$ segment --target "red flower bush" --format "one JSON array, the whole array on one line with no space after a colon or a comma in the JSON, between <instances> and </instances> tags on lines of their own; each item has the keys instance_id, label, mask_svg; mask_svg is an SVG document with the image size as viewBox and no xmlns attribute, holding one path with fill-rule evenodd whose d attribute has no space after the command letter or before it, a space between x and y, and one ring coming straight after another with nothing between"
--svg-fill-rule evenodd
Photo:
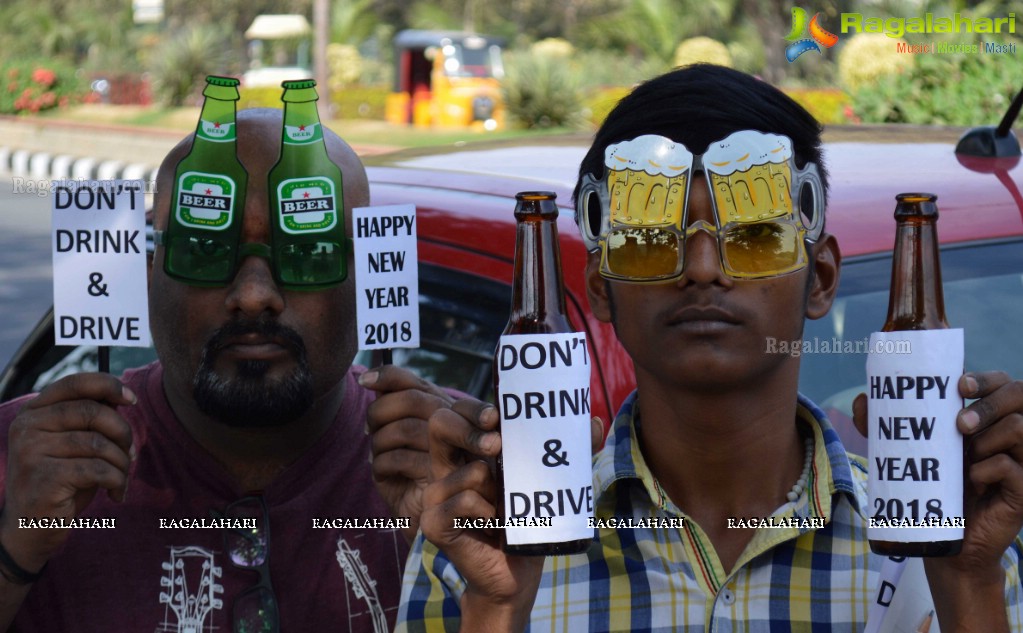
<instances>
[{"instance_id":1,"label":"red flower bush","mask_svg":"<svg viewBox=\"0 0 1023 633\"><path fill-rule=\"evenodd\" d=\"M44 68L36 68L32 74L32 81L45 87L48 88L54 84L56 80L56 74L54 71Z\"/></svg>"},{"instance_id":2,"label":"red flower bush","mask_svg":"<svg viewBox=\"0 0 1023 633\"><path fill-rule=\"evenodd\" d=\"M0 90L0 114L32 114L51 109L81 103L91 92L83 79L76 75L76 68L54 60L42 60L37 59L15 59L0 63L0 77L6 77L7 83Z\"/></svg>"}]
</instances>

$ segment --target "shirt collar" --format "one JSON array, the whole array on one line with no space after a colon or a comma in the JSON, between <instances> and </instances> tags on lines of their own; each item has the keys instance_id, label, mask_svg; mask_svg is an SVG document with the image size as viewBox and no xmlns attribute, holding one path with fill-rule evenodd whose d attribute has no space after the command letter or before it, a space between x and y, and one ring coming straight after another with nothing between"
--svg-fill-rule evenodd
<instances>
[{"instance_id":1,"label":"shirt collar","mask_svg":"<svg viewBox=\"0 0 1023 633\"><path fill-rule=\"evenodd\" d=\"M836 493L845 493L853 507L860 510L848 455L840 438L821 409L801 393L798 397L797 417L812 429L814 437L814 475L810 488L795 510L797 516L824 516L830 518L831 498ZM598 501L618 480L639 479L655 506L678 514L682 514L666 496L650 471L640 450L636 434L638 404L637 391L633 391L624 402L614 420L603 448L594 458L594 481Z\"/></svg>"}]
</instances>

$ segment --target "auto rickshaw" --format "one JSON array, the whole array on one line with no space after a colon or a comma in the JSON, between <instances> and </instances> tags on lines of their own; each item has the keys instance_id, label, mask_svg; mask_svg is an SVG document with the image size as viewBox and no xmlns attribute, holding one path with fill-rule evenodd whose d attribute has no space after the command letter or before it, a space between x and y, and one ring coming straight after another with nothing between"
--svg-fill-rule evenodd
<instances>
[{"instance_id":1,"label":"auto rickshaw","mask_svg":"<svg viewBox=\"0 0 1023 633\"><path fill-rule=\"evenodd\" d=\"M387 99L385 117L390 123L428 127L464 127L479 126L488 131L504 126L504 110L500 89L500 81L504 74L501 58L502 39L463 32L415 30L403 30L395 38L396 59L395 88Z\"/></svg>"}]
</instances>

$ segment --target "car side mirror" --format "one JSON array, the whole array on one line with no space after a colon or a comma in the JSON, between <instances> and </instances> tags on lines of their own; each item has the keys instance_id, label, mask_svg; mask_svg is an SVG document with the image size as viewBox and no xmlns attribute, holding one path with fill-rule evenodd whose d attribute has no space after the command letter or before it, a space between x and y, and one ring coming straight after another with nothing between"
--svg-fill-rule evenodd
<instances>
[{"instance_id":1,"label":"car side mirror","mask_svg":"<svg viewBox=\"0 0 1023 633\"><path fill-rule=\"evenodd\" d=\"M1012 131L1012 125L1018 116L1023 105L1023 89L1016 96L1002 120L997 127L986 126L972 129L963 135L958 142L956 148L956 154L996 158L1020 156L1021 150L1019 142Z\"/></svg>"}]
</instances>

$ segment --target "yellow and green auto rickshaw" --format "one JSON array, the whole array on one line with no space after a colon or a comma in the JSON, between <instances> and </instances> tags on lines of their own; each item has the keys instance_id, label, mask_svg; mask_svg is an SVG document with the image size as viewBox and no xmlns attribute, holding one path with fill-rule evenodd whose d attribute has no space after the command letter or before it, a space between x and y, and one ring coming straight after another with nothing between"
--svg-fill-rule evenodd
<instances>
[{"instance_id":1,"label":"yellow and green auto rickshaw","mask_svg":"<svg viewBox=\"0 0 1023 633\"><path fill-rule=\"evenodd\" d=\"M413 30L405 30L398 33L394 41L396 52L395 89L387 98L386 119L395 124L408 124L424 127L481 127L487 130L496 130L504 125L504 110L499 83L504 75L501 57L502 39L464 32Z\"/></svg>"}]
</instances>

